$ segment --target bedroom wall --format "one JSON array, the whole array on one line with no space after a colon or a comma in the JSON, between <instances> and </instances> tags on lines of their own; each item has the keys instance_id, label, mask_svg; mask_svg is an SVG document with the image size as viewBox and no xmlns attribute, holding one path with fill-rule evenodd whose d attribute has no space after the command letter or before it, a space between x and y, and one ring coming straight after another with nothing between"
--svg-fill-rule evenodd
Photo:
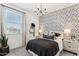
<instances>
[{"instance_id":1,"label":"bedroom wall","mask_svg":"<svg viewBox=\"0 0 79 59\"><path fill-rule=\"evenodd\" d=\"M27 32L26 37L26 45L28 41L36 37L37 36L38 36L39 23L39 18L36 14L29 12L28 11L26 17L27 21L26 19L26 24L27 28L26 26L27 29L26 34ZM33 23L35 24L35 36L33 38L33 34L30 33L29 30L32 22Z\"/></svg>"},{"instance_id":2,"label":"bedroom wall","mask_svg":"<svg viewBox=\"0 0 79 59\"><path fill-rule=\"evenodd\" d=\"M63 33L64 29L71 29L71 34L75 35L77 40L79 40L79 4L76 4L71 6L58 10L53 12L46 15L40 16L39 20L40 18L39 23L41 28L42 25L43 29L43 30L47 31L45 32L52 31L62 31Z\"/></svg>"},{"instance_id":3,"label":"bedroom wall","mask_svg":"<svg viewBox=\"0 0 79 59\"><path fill-rule=\"evenodd\" d=\"M36 24L36 28L35 29L37 30L35 31L36 34L35 34L36 37L38 35L38 26L39 24L38 24L38 16L35 15L34 13L30 12L12 4L3 4L8 6L14 8L24 12L26 13L25 16L24 16L25 20L23 24L27 24L25 26L26 27L26 30L23 30L24 34L17 35L16 34L15 35L13 34L13 35L10 35L11 34L7 35L9 40L8 40L8 43L10 47L10 49L14 49L14 48L17 48L23 46L24 43L27 43L30 39L32 39L32 36L30 35L30 33L29 33L29 27L30 27L30 24L32 22ZM25 36L23 35L26 34L26 39ZM1 16L0 19L2 19ZM24 40L24 37L26 40ZM25 33L25 32L27 32ZM1 9L1 8L0 8ZM1 15L1 14L0 14ZM23 36L23 37L22 37Z\"/></svg>"}]
</instances>

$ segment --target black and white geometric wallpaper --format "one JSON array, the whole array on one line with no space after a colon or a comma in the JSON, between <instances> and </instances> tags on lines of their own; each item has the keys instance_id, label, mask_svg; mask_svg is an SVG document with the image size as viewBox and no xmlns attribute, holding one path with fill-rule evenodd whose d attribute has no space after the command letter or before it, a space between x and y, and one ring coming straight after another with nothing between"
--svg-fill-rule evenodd
<instances>
[{"instance_id":1,"label":"black and white geometric wallpaper","mask_svg":"<svg viewBox=\"0 0 79 59\"><path fill-rule=\"evenodd\" d=\"M79 4L76 4L69 7L66 7L66 8L55 11L46 15L41 16L39 21L40 23L39 22L41 28L42 25L43 26L45 31L62 31L63 33L64 29L71 29L71 34L76 36L76 40L79 40Z\"/></svg>"}]
</instances>

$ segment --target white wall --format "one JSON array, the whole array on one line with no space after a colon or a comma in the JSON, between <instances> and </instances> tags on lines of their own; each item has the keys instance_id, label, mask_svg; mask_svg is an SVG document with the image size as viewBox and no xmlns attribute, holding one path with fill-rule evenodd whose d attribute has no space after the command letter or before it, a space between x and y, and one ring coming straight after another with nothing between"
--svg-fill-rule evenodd
<instances>
[{"instance_id":1,"label":"white wall","mask_svg":"<svg viewBox=\"0 0 79 59\"><path fill-rule=\"evenodd\" d=\"M20 10L24 12L26 12L25 18L26 24L26 39L25 41L22 37L22 34L18 35L13 35L15 34L11 35L7 35L9 40L8 39L8 43L10 47L10 49L15 49L13 48L21 47L24 41L25 44L24 40L25 42L26 40L26 44L30 39L34 38L30 35L29 31L30 25L31 23L35 23L36 27L35 28L35 34L36 32L35 36L39 35L38 34L38 30L39 26L38 28L39 24L39 21L38 16L31 12L26 11L20 8L17 8L19 7L11 4L3 4L13 8ZM23 32L24 32L24 31L23 30ZM23 35L23 37L24 37L24 36Z\"/></svg>"},{"instance_id":2,"label":"white wall","mask_svg":"<svg viewBox=\"0 0 79 59\"><path fill-rule=\"evenodd\" d=\"M7 35L8 37L8 43L10 47L10 49L12 49L22 46L22 35L17 35L13 34L15 35Z\"/></svg>"},{"instance_id":3,"label":"white wall","mask_svg":"<svg viewBox=\"0 0 79 59\"><path fill-rule=\"evenodd\" d=\"M26 25L27 31L26 32L26 36L27 40L26 38L26 43L30 40L34 38L32 34L29 33L29 31L31 23L35 23L35 36L38 36L39 22L39 17L33 13L28 12L26 15Z\"/></svg>"}]
</instances>

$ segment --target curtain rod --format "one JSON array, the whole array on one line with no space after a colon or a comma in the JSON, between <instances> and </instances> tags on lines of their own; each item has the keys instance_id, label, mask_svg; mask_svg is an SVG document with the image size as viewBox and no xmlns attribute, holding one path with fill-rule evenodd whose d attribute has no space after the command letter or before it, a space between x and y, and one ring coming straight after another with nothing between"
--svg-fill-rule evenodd
<instances>
[{"instance_id":1,"label":"curtain rod","mask_svg":"<svg viewBox=\"0 0 79 59\"><path fill-rule=\"evenodd\" d=\"M25 14L25 12L21 11L11 7L1 4L0 5L2 6L15 10L19 12L21 12Z\"/></svg>"}]
</instances>

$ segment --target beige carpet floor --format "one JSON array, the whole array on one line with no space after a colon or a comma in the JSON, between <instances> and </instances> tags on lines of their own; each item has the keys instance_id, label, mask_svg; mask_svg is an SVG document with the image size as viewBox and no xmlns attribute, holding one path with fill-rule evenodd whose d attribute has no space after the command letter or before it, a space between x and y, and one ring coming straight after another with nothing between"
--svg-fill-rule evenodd
<instances>
[{"instance_id":1,"label":"beige carpet floor","mask_svg":"<svg viewBox=\"0 0 79 59\"><path fill-rule=\"evenodd\" d=\"M11 50L9 54L5 56L32 56L32 54L28 53L25 48L26 47L20 47L22 48L18 48ZM64 51L63 50L60 54L60 56L76 56L74 54Z\"/></svg>"}]
</instances>

